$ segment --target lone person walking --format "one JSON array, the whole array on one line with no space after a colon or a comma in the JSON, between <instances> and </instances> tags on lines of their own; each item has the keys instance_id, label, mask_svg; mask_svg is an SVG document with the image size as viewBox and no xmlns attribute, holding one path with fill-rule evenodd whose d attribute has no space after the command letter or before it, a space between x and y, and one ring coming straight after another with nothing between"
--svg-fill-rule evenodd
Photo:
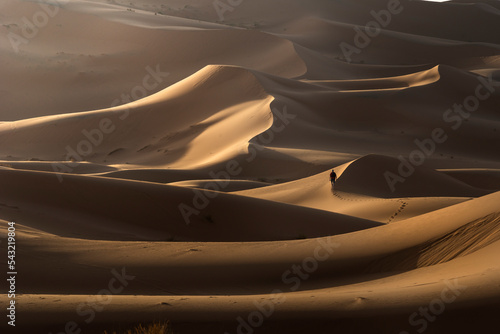
<instances>
[{"instance_id":1,"label":"lone person walking","mask_svg":"<svg viewBox=\"0 0 500 334\"><path fill-rule=\"evenodd\" d=\"M332 187L334 187L337 177L337 176L334 170L332 170L330 174L330 180Z\"/></svg>"}]
</instances>

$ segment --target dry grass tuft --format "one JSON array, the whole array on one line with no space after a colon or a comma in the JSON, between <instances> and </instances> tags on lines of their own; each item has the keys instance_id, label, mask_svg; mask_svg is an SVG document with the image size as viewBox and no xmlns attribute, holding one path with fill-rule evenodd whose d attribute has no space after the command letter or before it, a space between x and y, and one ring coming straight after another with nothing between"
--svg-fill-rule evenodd
<instances>
[{"instance_id":1,"label":"dry grass tuft","mask_svg":"<svg viewBox=\"0 0 500 334\"><path fill-rule=\"evenodd\" d=\"M150 324L146 326L144 326L140 324L136 327L133 329L122 332L122 334L173 334L173 332L171 328L169 323L165 323L158 323ZM116 332L115 331L111 333L111 332L104 331L104 333L102 334L120 334Z\"/></svg>"}]
</instances>

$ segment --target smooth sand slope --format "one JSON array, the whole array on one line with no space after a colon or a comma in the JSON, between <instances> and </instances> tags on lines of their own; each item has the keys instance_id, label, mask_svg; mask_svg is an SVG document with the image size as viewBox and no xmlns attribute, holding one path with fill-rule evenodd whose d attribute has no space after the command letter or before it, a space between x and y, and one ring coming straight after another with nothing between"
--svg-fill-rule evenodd
<instances>
[{"instance_id":1,"label":"smooth sand slope","mask_svg":"<svg viewBox=\"0 0 500 334\"><path fill-rule=\"evenodd\" d=\"M80 0L71 2L7 0L0 3L0 250L7 255L8 222L16 222L16 328L0 321L1 333L100 333L154 321L170 321L177 333L485 333L496 327L500 293L500 164L497 145L500 141L500 40L498 35L500 7L496 1L465 2L388 1L262 0L245 1L177 0ZM377 19L383 26L364 40L358 33ZM332 168L338 176L334 188L328 180ZM4 293L0 305L5 311L11 299ZM7 256L0 256L0 266L7 268Z\"/></svg>"}]
</instances>

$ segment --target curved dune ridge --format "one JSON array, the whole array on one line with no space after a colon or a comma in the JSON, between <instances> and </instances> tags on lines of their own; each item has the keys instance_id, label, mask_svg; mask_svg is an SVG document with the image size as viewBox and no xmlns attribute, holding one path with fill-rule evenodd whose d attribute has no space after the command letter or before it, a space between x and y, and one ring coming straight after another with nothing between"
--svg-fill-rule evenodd
<instances>
[{"instance_id":1,"label":"curved dune ridge","mask_svg":"<svg viewBox=\"0 0 500 334\"><path fill-rule=\"evenodd\" d=\"M500 4L492 0L447 2L366 0L351 1L295 0L210 1L188 0L105 0L51 1L5 0L0 5L0 77L0 123L0 236L6 239L10 222L16 222L16 330L20 333L58 333L78 328L83 333L101 333L156 321L170 321L175 332L182 333L411 333L459 333L486 332L493 327L499 309L500 193L500 164L497 153L500 136L500 42L498 34ZM1 321L1 331L13 329L6 321ZM332 169L338 178L333 186L329 179ZM8 308L9 298L1 298L0 307ZM32 28L28 21L45 19ZM7 257L2 256L0 264L7 269Z\"/></svg>"}]
</instances>

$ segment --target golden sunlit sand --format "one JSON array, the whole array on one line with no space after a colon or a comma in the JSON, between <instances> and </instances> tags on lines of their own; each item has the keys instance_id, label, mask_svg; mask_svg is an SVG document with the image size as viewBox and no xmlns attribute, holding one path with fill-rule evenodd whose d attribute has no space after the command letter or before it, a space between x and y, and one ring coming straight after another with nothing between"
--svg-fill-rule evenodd
<instances>
[{"instance_id":1,"label":"golden sunlit sand","mask_svg":"<svg viewBox=\"0 0 500 334\"><path fill-rule=\"evenodd\" d=\"M187 0L108 0L46 1L4 0L0 5L0 188L1 264L8 282L0 303L6 314L0 324L2 333L98 333L130 330L156 322L157 333L165 322L174 333L465 333L494 331L500 296L500 164L498 147L500 142L500 3L491 0L442 2L394 0L286 0ZM328 178L333 169L337 177L334 187Z\"/></svg>"}]
</instances>

